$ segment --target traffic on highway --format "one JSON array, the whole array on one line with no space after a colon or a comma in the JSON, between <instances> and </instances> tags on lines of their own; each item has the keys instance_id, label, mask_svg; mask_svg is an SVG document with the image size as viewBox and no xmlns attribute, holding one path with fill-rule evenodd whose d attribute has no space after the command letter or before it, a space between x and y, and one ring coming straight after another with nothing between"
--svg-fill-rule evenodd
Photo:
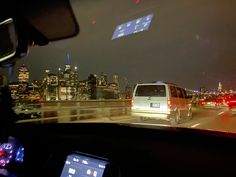
<instances>
[{"instance_id":1,"label":"traffic on highway","mask_svg":"<svg viewBox=\"0 0 236 177\"><path fill-rule=\"evenodd\" d=\"M172 83L164 83L159 81L155 83L146 83L138 84L134 90L132 99L120 100L97 100L91 101L47 102L35 105L31 105L31 109L18 111L19 108L15 108L18 113L21 117L18 121L18 123L30 122L33 123L92 123L97 122L142 124L158 126L171 126L189 128L193 128L213 130L231 132L236 130L236 96L233 94L205 95L207 94L191 95L187 95L184 89L179 89L182 93L177 94L177 85ZM176 88L176 93L172 90ZM27 117L27 115L31 115L31 117ZM179 115L176 115L177 110Z\"/></svg>"},{"instance_id":2,"label":"traffic on highway","mask_svg":"<svg viewBox=\"0 0 236 177\"><path fill-rule=\"evenodd\" d=\"M137 177L166 176L231 176L236 176L235 166L236 152L236 78L235 72L236 44L236 0L180 0L176 1L168 0L57 0L37 1L1 0L0 4L0 177L124 177L133 176Z\"/></svg>"},{"instance_id":3,"label":"traffic on highway","mask_svg":"<svg viewBox=\"0 0 236 177\"><path fill-rule=\"evenodd\" d=\"M201 99L196 103L194 100L194 104L191 104L191 109L192 113L191 117L187 117L181 116L178 121L179 122L174 124L170 120L166 119L161 116L156 115L147 116L147 113L152 113L154 112L146 111L140 116L135 115L136 111L132 113L132 108L130 114L126 115L116 116L113 117L105 116L101 118L96 118L84 120L77 120L74 122L99 122L122 123L143 124L157 126L171 126L189 128L193 128L213 130L229 132L233 132L236 131L236 123L235 102L235 96L230 96L227 98L224 96L217 97L217 99L215 95L213 99L212 96L209 98ZM217 100L219 101L212 106L213 103L208 100ZM131 106L135 105L132 100ZM188 99L188 103L191 102L191 99ZM205 104L209 104L209 106L205 106Z\"/></svg>"},{"instance_id":4,"label":"traffic on highway","mask_svg":"<svg viewBox=\"0 0 236 177\"><path fill-rule=\"evenodd\" d=\"M69 40L70 44L66 41L53 42L42 48L33 48L27 57L17 62L8 59L10 49L2 59L5 62L0 62L2 87L8 89L8 107L3 110L14 109L14 122L21 123L27 122L38 123L94 122L107 120L111 122L137 123L163 125L193 128L206 128L220 130L219 126L226 131L228 126L233 127L234 114L236 110L236 89L233 76L234 67L234 47L231 41L235 32L234 28L226 25L226 20L234 19L234 13L224 13L219 19L219 9L230 11L228 5L219 3L214 5L220 8L214 8L210 5L202 7L198 2L191 3L183 2L174 10L178 16L174 15L167 10L171 5L160 2L146 2L136 1L132 3L116 3L120 10L122 5L127 10L122 16L118 10L111 16L96 12L92 15L85 11L79 12L81 4L75 0L71 6L76 16L71 20L63 19L75 27L68 36L72 36L79 32L79 28L76 24L76 20L80 21L81 34ZM14 33L14 21L10 18L0 23ZM17 46L17 41L17 34L10 37L16 41L7 41ZM30 39L30 43L35 43L42 38L34 37L37 39ZM219 122L222 117L228 117L227 122ZM229 62L224 62L225 67L221 67L222 61L227 58ZM196 5L201 11L192 10ZM55 38L48 35L48 42ZM19 52L22 56L26 54L24 50ZM186 11L179 11L184 5ZM208 67L214 62L216 67ZM39 44L46 45L45 40ZM61 58L55 61L51 58ZM25 47L18 47L18 51ZM108 10L100 4L101 8ZM47 23L48 27L53 23ZM50 32L46 34L54 34Z\"/></svg>"}]
</instances>

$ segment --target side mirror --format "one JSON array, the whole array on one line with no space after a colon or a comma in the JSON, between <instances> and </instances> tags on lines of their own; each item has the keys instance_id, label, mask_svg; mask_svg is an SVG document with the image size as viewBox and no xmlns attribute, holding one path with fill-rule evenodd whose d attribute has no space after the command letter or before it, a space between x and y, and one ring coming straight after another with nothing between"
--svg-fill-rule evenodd
<instances>
[{"instance_id":1,"label":"side mirror","mask_svg":"<svg viewBox=\"0 0 236 177\"><path fill-rule=\"evenodd\" d=\"M9 18L2 21L0 21L0 57L0 62L2 62L14 56L16 52L16 49L18 45L17 33L16 32L14 22L12 18Z\"/></svg>"}]
</instances>

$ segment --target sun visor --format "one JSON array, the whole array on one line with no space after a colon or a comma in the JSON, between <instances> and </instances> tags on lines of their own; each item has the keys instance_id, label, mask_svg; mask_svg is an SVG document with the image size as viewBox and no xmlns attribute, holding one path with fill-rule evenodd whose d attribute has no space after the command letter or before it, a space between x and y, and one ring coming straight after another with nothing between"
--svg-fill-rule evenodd
<instances>
[{"instance_id":1,"label":"sun visor","mask_svg":"<svg viewBox=\"0 0 236 177\"><path fill-rule=\"evenodd\" d=\"M69 1L67 0L23 0L21 1L17 1L18 7L19 8L17 8L26 20L38 31L43 35L50 41L60 40L63 39L75 36L79 33L79 27L73 12Z\"/></svg>"}]
</instances>

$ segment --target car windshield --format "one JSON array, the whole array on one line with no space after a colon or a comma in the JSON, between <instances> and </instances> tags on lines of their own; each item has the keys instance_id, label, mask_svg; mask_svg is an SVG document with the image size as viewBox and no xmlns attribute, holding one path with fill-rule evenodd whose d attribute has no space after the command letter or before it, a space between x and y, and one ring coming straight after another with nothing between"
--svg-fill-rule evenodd
<instances>
[{"instance_id":1,"label":"car windshield","mask_svg":"<svg viewBox=\"0 0 236 177\"><path fill-rule=\"evenodd\" d=\"M80 33L75 37L59 41L51 42L45 46L32 46L27 56L17 61L16 66L7 69L1 68L1 73L7 77L8 84L13 102L13 109L17 116L16 123L73 123L96 122L140 124L149 125L194 128L236 132L236 105L227 99L236 93L235 76L236 20L236 1L228 0L221 1L217 0L182 0L176 1L164 0L101 0L97 1L87 0L70 0L71 6L80 27ZM209 97L220 98L213 104L205 104Z\"/></svg>"},{"instance_id":2,"label":"car windshield","mask_svg":"<svg viewBox=\"0 0 236 177\"><path fill-rule=\"evenodd\" d=\"M135 96L148 97L156 96L157 97L165 97L166 95L166 90L164 85L139 85L136 90L135 95Z\"/></svg>"}]
</instances>

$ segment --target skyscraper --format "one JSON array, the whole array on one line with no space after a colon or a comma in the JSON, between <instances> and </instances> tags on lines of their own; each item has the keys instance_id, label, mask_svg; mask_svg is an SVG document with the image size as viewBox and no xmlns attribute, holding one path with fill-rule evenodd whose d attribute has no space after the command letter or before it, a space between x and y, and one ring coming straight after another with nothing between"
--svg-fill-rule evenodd
<instances>
[{"instance_id":1,"label":"skyscraper","mask_svg":"<svg viewBox=\"0 0 236 177\"><path fill-rule=\"evenodd\" d=\"M28 83L29 81L29 71L28 67L23 64L23 65L19 67L18 72L18 79L20 83Z\"/></svg>"},{"instance_id":2,"label":"skyscraper","mask_svg":"<svg viewBox=\"0 0 236 177\"><path fill-rule=\"evenodd\" d=\"M88 92L90 96L91 99L96 99L96 93L97 79L97 75L93 74L90 74L88 78Z\"/></svg>"},{"instance_id":3,"label":"skyscraper","mask_svg":"<svg viewBox=\"0 0 236 177\"><path fill-rule=\"evenodd\" d=\"M220 81L218 84L218 92L222 92L222 87L223 87Z\"/></svg>"},{"instance_id":4,"label":"skyscraper","mask_svg":"<svg viewBox=\"0 0 236 177\"><path fill-rule=\"evenodd\" d=\"M113 74L112 79L112 83L113 83L117 85L118 88L119 86L119 78L118 74Z\"/></svg>"},{"instance_id":5,"label":"skyscraper","mask_svg":"<svg viewBox=\"0 0 236 177\"><path fill-rule=\"evenodd\" d=\"M58 75L50 73L50 71L49 70L45 70L45 75L43 80L44 92L44 100L50 101L51 100L58 100L58 95L59 97L58 90Z\"/></svg>"},{"instance_id":6,"label":"skyscraper","mask_svg":"<svg viewBox=\"0 0 236 177\"><path fill-rule=\"evenodd\" d=\"M18 72L18 79L19 81L17 89L17 93L19 100L21 100L22 101L27 99L29 94L29 70L27 66L23 64L23 65L19 67Z\"/></svg>"},{"instance_id":7,"label":"skyscraper","mask_svg":"<svg viewBox=\"0 0 236 177\"><path fill-rule=\"evenodd\" d=\"M77 99L78 91L78 83L79 77L78 72L78 68L76 65L73 70L71 67L71 59L69 54L67 54L66 62L64 70L63 71L60 67L58 70L58 84L59 92L58 92L60 101L61 100L75 100Z\"/></svg>"},{"instance_id":8,"label":"skyscraper","mask_svg":"<svg viewBox=\"0 0 236 177\"><path fill-rule=\"evenodd\" d=\"M102 72L100 78L100 83L101 81L100 85L103 86L107 86L108 82L107 74L106 74Z\"/></svg>"},{"instance_id":9,"label":"skyscraper","mask_svg":"<svg viewBox=\"0 0 236 177\"><path fill-rule=\"evenodd\" d=\"M71 54L67 53L66 63L65 67L65 71L70 71L71 69L71 62L70 55Z\"/></svg>"}]
</instances>

